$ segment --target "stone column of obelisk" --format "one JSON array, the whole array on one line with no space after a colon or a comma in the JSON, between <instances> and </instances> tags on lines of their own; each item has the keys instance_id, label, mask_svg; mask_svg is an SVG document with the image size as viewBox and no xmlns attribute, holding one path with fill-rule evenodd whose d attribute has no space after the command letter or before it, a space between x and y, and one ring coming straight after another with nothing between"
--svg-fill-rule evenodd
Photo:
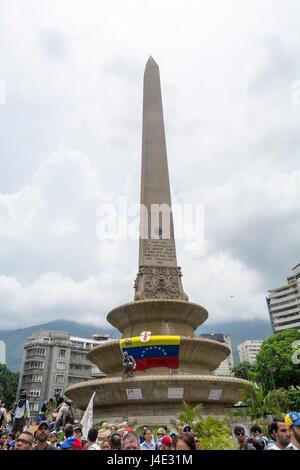
<instances>
[{"instance_id":1,"label":"stone column of obelisk","mask_svg":"<svg viewBox=\"0 0 300 470\"><path fill-rule=\"evenodd\" d=\"M134 300L157 299L169 299L188 300L181 283L181 269L177 265L169 176L161 91L159 68L151 55L146 65L144 76L142 151L141 188L141 213L139 251L139 269L135 284L135 293Z\"/></svg>"}]
</instances>

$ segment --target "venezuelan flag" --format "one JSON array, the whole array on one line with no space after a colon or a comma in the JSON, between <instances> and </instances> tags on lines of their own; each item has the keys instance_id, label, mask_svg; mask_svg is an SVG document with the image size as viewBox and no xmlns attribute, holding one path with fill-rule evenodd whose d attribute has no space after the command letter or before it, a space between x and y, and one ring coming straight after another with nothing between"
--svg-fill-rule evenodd
<instances>
[{"instance_id":1,"label":"venezuelan flag","mask_svg":"<svg viewBox=\"0 0 300 470\"><path fill-rule=\"evenodd\" d=\"M120 346L123 352L127 351L136 361L136 371L143 371L149 368L160 367L165 367L175 369L179 368L179 358L180 336L151 336L149 341L145 342L141 341L140 337L125 338L120 340Z\"/></svg>"}]
</instances>

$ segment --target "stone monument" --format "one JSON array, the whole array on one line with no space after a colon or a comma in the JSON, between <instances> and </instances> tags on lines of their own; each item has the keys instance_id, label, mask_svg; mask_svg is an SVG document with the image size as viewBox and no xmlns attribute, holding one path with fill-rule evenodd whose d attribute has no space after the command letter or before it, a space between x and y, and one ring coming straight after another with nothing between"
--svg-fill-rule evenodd
<instances>
[{"instance_id":1,"label":"stone monument","mask_svg":"<svg viewBox=\"0 0 300 470\"><path fill-rule=\"evenodd\" d=\"M141 191L141 216L139 250L139 267L134 286L134 301L117 307L108 314L107 321L121 332L126 344L131 344L132 338L138 338L144 332L156 338L179 338L179 363L176 369L159 366L136 372L132 378L122 379L123 369L122 362L123 358L119 340L108 341L90 351L88 358L108 376L103 379L97 379L69 386L66 393L80 409L85 409L93 392L97 392L94 399L94 414L99 419L134 418L144 424L158 422L167 424L181 407L183 399L191 404L203 404L203 414L223 415L225 407L240 401L242 389L250 386L249 382L237 378L216 376L213 372L230 353L228 347L219 342L197 337L194 332L208 317L207 311L200 305L190 302L183 289L181 269L177 264L165 135L159 69L151 55L145 67L144 84ZM168 217L164 218L165 213L160 213L159 208L165 208Z\"/></svg>"}]
</instances>

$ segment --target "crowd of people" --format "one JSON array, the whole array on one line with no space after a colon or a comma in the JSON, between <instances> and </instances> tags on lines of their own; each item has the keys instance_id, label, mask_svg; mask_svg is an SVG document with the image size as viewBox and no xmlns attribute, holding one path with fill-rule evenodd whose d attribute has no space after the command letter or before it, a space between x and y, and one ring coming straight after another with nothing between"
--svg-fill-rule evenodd
<instances>
[{"instance_id":1,"label":"crowd of people","mask_svg":"<svg viewBox=\"0 0 300 470\"><path fill-rule=\"evenodd\" d=\"M238 442L239 450L300 450L300 413L294 412L290 412L283 418L278 417L273 419L268 428L269 439L263 435L261 427L257 424L252 424L250 431L251 436L246 436L246 432L244 426L236 426L234 429L234 433Z\"/></svg>"},{"instance_id":2,"label":"crowd of people","mask_svg":"<svg viewBox=\"0 0 300 470\"><path fill-rule=\"evenodd\" d=\"M5 403L0 401L0 450L137 450L153 450L166 451L179 450L186 451L201 450L201 441L193 431L191 424L185 424L180 431L168 433L162 426L154 433L150 427L144 426L139 436L133 428L119 429L112 424L109 430L109 434L100 440L98 430L93 427L89 430L87 436L83 439L81 424L75 424L71 401L58 396L43 402L33 425L29 425L30 418L28 402L25 392L22 392L18 401L10 412L5 411ZM249 437L244 426L238 425L234 427L233 432L236 438L237 450L300 450L300 414L296 412L290 412L283 418L274 418L268 429L269 438L263 435L261 427L257 424L251 425Z\"/></svg>"}]
</instances>

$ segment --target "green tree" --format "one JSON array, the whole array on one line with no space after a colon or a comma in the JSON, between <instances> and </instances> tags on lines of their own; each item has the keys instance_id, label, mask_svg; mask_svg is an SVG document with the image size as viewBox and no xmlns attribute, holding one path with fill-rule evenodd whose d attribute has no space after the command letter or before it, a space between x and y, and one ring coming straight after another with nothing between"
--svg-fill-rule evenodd
<instances>
[{"instance_id":1,"label":"green tree","mask_svg":"<svg viewBox=\"0 0 300 470\"><path fill-rule=\"evenodd\" d=\"M235 377L240 378L247 380L255 380L256 372L256 366L255 364L251 364L248 362L242 362L234 366L233 371Z\"/></svg>"},{"instance_id":2,"label":"green tree","mask_svg":"<svg viewBox=\"0 0 300 470\"><path fill-rule=\"evenodd\" d=\"M183 401L183 406L181 411L177 415L179 422L178 428L181 429L184 423L188 423L192 425L192 429L196 434L200 440L202 450L225 450L234 449L234 445L231 438L231 430L226 420L221 421L211 416L205 418L201 416L202 405L190 405Z\"/></svg>"},{"instance_id":3,"label":"green tree","mask_svg":"<svg viewBox=\"0 0 300 470\"><path fill-rule=\"evenodd\" d=\"M182 409L177 415L177 417L179 421L179 425L182 430L182 426L186 423L190 424L192 426L193 422L200 420L198 419L202 419L201 416L202 404L194 405L190 405L184 401L183 400Z\"/></svg>"},{"instance_id":4,"label":"green tree","mask_svg":"<svg viewBox=\"0 0 300 470\"><path fill-rule=\"evenodd\" d=\"M265 392L279 388L287 389L291 386L296 386L300 384L300 363L297 364L300 354L296 355L300 348L300 343L296 344L300 341L300 332L296 330L287 330L270 337L264 342L257 356L256 375L256 380L262 385Z\"/></svg>"},{"instance_id":5,"label":"green tree","mask_svg":"<svg viewBox=\"0 0 300 470\"><path fill-rule=\"evenodd\" d=\"M6 403L6 407L9 408L12 406L16 399L18 385L19 379L19 373L16 373L9 370L6 365L0 363L0 398Z\"/></svg>"}]
</instances>

